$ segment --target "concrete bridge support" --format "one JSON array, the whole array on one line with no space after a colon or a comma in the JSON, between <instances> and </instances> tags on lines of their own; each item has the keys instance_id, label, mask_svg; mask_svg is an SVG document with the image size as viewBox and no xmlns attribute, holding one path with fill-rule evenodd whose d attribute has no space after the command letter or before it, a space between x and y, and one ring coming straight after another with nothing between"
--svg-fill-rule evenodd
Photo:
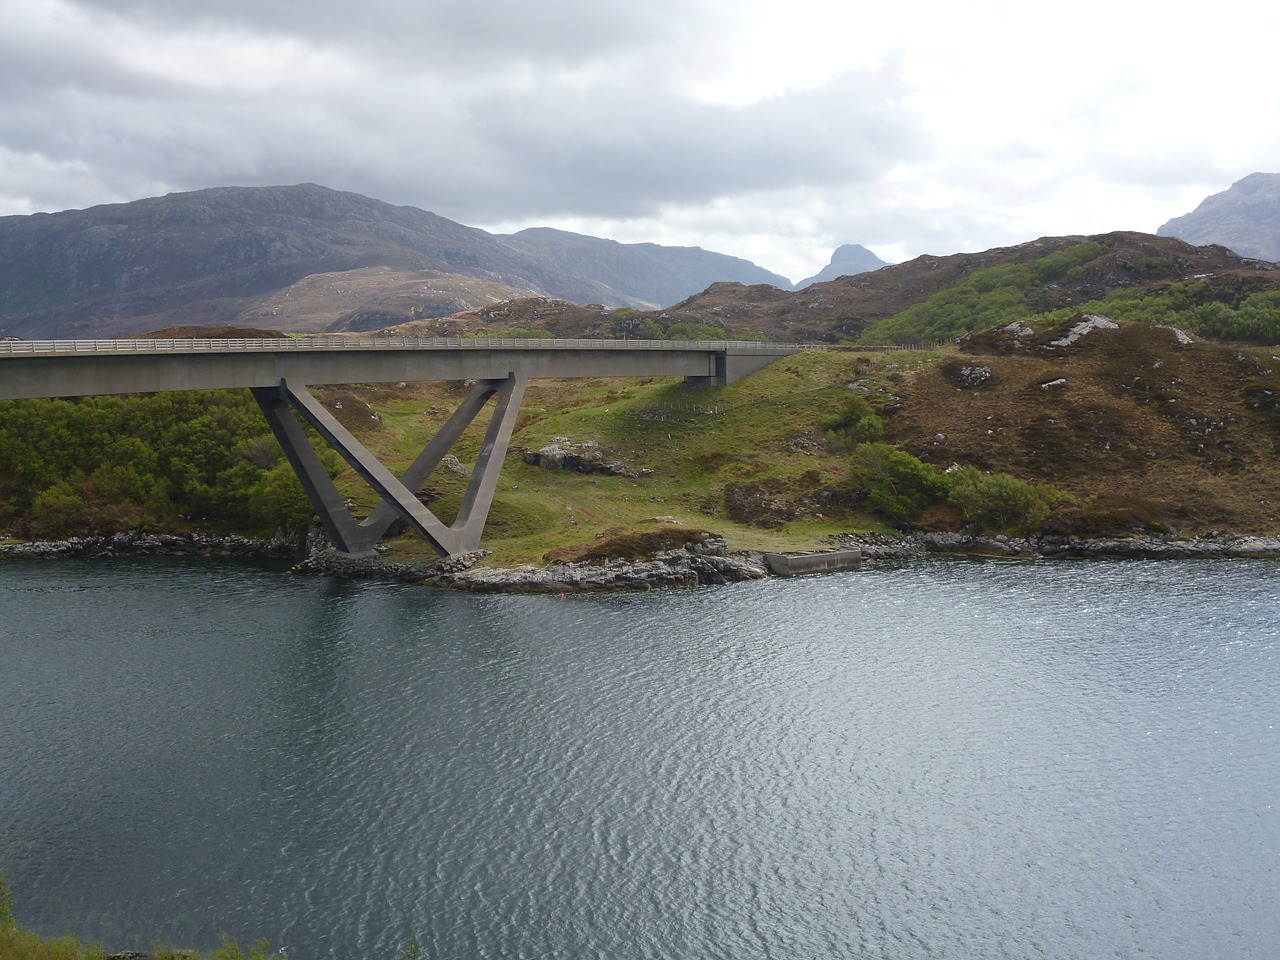
<instances>
[{"instance_id":1,"label":"concrete bridge support","mask_svg":"<svg viewBox=\"0 0 1280 960\"><path fill-rule=\"evenodd\" d=\"M353 556L368 556L398 517L444 557L477 549L516 421L527 380L525 376L513 371L505 379L482 379L400 478L395 477L301 385L282 379L278 387L254 387L251 391L299 478L335 548ZM496 398L482 448L473 469L457 516L452 525L444 525L415 495L467 427L476 419L491 398ZM356 521L346 506L304 430L305 421L380 495L382 502L364 521Z\"/></svg>"}]
</instances>

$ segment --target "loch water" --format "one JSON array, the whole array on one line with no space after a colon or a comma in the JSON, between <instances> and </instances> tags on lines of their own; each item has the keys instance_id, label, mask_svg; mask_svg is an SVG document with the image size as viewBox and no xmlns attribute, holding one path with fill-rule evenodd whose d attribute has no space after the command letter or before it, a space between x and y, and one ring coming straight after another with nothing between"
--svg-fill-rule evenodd
<instances>
[{"instance_id":1,"label":"loch water","mask_svg":"<svg viewBox=\"0 0 1280 960\"><path fill-rule=\"evenodd\" d=\"M212 560L118 560L0 563L0 866L21 924L122 950L267 940L294 960L393 960L413 941L430 960L628 958L819 960L823 958L1273 958L1280 955L1280 564L1266 561L918 562L833 575L650 594L550 597L474 596L399 585L339 582Z\"/></svg>"}]
</instances>

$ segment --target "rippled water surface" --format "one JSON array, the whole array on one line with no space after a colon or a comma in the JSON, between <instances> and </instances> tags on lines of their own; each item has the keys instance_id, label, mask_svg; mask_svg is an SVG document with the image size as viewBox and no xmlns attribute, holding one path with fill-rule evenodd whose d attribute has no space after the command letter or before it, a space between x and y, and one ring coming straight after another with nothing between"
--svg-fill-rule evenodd
<instances>
[{"instance_id":1,"label":"rippled water surface","mask_svg":"<svg viewBox=\"0 0 1280 960\"><path fill-rule=\"evenodd\" d=\"M414 939L430 958L1100 958L1275 958L1280 948L1280 566L1264 562L1002 564L943 562L685 592L569 598L477 597L395 586L338 583L213 562L0 563L0 862L19 921L49 934L68 930L116 949L146 948L154 937L207 949L225 932L246 942L265 937L295 958L393 958Z\"/></svg>"}]
</instances>

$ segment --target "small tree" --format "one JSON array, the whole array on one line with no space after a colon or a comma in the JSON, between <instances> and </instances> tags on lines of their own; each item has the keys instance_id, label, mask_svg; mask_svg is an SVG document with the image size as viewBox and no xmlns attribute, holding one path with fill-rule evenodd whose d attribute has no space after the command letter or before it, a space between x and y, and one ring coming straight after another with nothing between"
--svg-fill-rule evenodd
<instances>
[{"instance_id":1,"label":"small tree","mask_svg":"<svg viewBox=\"0 0 1280 960\"><path fill-rule=\"evenodd\" d=\"M857 444L880 441L884 434L884 423L881 417L875 413L868 402L862 396L852 395L846 399L835 416L822 424L829 450L838 451L853 449Z\"/></svg>"},{"instance_id":2,"label":"small tree","mask_svg":"<svg viewBox=\"0 0 1280 960\"><path fill-rule=\"evenodd\" d=\"M985 474L970 465L952 469L949 501L960 510L965 519L980 530L1003 532L1030 532L1040 526L1056 506L1071 500L1069 495L1048 484L1032 484L1003 473Z\"/></svg>"},{"instance_id":3,"label":"small tree","mask_svg":"<svg viewBox=\"0 0 1280 960\"><path fill-rule=\"evenodd\" d=\"M904 524L916 519L927 506L947 499L952 482L946 472L888 444L879 441L859 444L853 455L849 483L854 491L863 493L873 509L897 523Z\"/></svg>"}]
</instances>

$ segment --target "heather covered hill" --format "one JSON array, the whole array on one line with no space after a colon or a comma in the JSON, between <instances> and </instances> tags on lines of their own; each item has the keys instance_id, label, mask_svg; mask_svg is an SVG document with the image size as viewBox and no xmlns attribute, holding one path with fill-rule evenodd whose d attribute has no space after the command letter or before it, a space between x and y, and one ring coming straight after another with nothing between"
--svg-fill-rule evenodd
<instances>
[{"instance_id":1,"label":"heather covered hill","mask_svg":"<svg viewBox=\"0 0 1280 960\"><path fill-rule=\"evenodd\" d=\"M1207 198L1192 212L1168 221L1157 230L1158 235L1179 238L1194 244L1218 244L1229 248L1241 256L1280 262L1280 173L1254 173L1238 181L1227 190Z\"/></svg>"},{"instance_id":2,"label":"heather covered hill","mask_svg":"<svg viewBox=\"0 0 1280 960\"><path fill-rule=\"evenodd\" d=\"M509 329L542 330L558 336L696 336L877 345L930 343L1036 316L1059 318L1079 309L1096 310L1123 319L1180 326L1212 338L1280 344L1280 271L1276 265L1240 257L1221 246L1194 247L1180 240L1119 231L1106 235L1045 238L1012 247L944 257L922 256L908 262L791 291L765 284L718 283L664 310L588 309L541 299L518 300L400 329L408 333L501 333Z\"/></svg>"},{"instance_id":3,"label":"heather covered hill","mask_svg":"<svg viewBox=\"0 0 1280 960\"><path fill-rule=\"evenodd\" d=\"M957 463L1052 484L1076 495L1078 502L1058 508L1052 529L1082 535L1129 533L1143 529L1203 533L1216 529L1273 534L1280 528L1280 477L1274 468L1280 449L1280 359L1269 349L1237 347L1195 339L1178 330L1146 324L1115 322L1098 315L1078 314L1050 323L1020 323L963 338L951 354L903 383L901 411L886 420L886 437L922 460L944 467Z\"/></svg>"},{"instance_id":4,"label":"heather covered hill","mask_svg":"<svg viewBox=\"0 0 1280 960\"><path fill-rule=\"evenodd\" d=\"M1236 309L1250 294L1280 291L1280 273L1273 266L1242 258L1221 247L1194 247L1179 240L1121 231L1104 235L1044 238L1012 247L943 257L928 256L780 295L721 283L668 309L667 314L682 321L719 322L732 332L772 335L779 339L816 339L870 343L907 343L939 340L1022 318L1114 299L1131 300L1183 290L1185 302L1169 302L1164 322L1178 323L1178 313L1202 302L1224 302Z\"/></svg>"}]
</instances>

